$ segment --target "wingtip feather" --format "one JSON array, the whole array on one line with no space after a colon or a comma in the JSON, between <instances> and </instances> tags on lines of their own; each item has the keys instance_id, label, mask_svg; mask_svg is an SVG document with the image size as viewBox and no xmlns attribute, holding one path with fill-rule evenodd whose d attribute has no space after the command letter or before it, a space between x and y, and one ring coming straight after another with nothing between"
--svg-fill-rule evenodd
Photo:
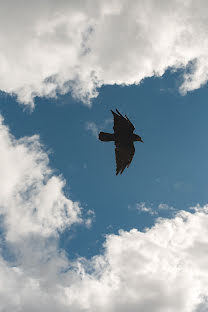
<instances>
[{"instance_id":1,"label":"wingtip feather","mask_svg":"<svg viewBox=\"0 0 208 312\"><path fill-rule=\"evenodd\" d=\"M117 108L116 110L117 114L118 114L123 117L122 115L118 110Z\"/></svg>"}]
</instances>

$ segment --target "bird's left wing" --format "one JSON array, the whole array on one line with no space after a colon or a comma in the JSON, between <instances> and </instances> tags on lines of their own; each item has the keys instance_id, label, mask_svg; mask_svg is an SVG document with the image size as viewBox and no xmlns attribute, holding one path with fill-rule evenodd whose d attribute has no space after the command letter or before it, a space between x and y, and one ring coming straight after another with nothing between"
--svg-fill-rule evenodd
<instances>
[{"instance_id":1,"label":"bird's left wing","mask_svg":"<svg viewBox=\"0 0 208 312\"><path fill-rule=\"evenodd\" d=\"M135 151L134 144L132 143L127 145L123 145L118 143L116 143L115 153L116 159L116 176L118 173L122 174L122 173L126 167L128 168L133 158Z\"/></svg>"},{"instance_id":2,"label":"bird's left wing","mask_svg":"<svg viewBox=\"0 0 208 312\"><path fill-rule=\"evenodd\" d=\"M125 118L116 108L116 114L115 112L111 110L112 113L114 118L114 126L113 128L115 133L123 133L121 132L128 133L133 133L133 132L135 129L133 125L126 115L125 114Z\"/></svg>"}]
</instances>

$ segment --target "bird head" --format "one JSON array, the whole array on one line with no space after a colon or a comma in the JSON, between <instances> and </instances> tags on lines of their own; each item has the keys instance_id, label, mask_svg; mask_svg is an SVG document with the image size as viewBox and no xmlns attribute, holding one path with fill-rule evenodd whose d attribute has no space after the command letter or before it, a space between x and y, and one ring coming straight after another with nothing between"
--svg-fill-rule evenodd
<instances>
[{"instance_id":1,"label":"bird head","mask_svg":"<svg viewBox=\"0 0 208 312\"><path fill-rule=\"evenodd\" d=\"M142 138L138 135L136 134L134 134L134 141L136 141L143 142Z\"/></svg>"}]
</instances>

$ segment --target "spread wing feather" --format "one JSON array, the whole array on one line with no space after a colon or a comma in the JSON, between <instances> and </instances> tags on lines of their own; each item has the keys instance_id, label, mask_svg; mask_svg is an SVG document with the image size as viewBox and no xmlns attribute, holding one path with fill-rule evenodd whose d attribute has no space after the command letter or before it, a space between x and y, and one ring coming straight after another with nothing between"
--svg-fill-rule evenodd
<instances>
[{"instance_id":1,"label":"spread wing feather","mask_svg":"<svg viewBox=\"0 0 208 312\"><path fill-rule=\"evenodd\" d=\"M122 174L122 173L126 167L128 168L133 158L135 151L135 149L133 143L127 145L123 145L118 143L116 143L115 153L116 159L116 167L117 165L116 172L116 176L118 173Z\"/></svg>"},{"instance_id":2,"label":"spread wing feather","mask_svg":"<svg viewBox=\"0 0 208 312\"><path fill-rule=\"evenodd\" d=\"M125 114L125 118L116 108L116 114L115 112L111 110L112 113L114 118L114 128L113 126L114 132L115 134L119 132L120 134L123 133L127 134L128 133L133 133L133 132L135 129L133 125L126 115Z\"/></svg>"}]
</instances>

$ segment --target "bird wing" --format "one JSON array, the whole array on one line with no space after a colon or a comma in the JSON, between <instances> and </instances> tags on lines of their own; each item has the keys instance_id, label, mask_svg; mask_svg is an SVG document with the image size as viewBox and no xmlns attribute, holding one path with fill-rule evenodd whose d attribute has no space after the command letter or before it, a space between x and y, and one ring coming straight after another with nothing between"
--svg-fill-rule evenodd
<instances>
[{"instance_id":1,"label":"bird wing","mask_svg":"<svg viewBox=\"0 0 208 312\"><path fill-rule=\"evenodd\" d=\"M118 173L122 174L122 173L126 167L128 168L133 158L135 151L134 144L132 143L125 145L117 143L115 143L116 145L115 151L116 161L116 176Z\"/></svg>"},{"instance_id":2,"label":"bird wing","mask_svg":"<svg viewBox=\"0 0 208 312\"><path fill-rule=\"evenodd\" d=\"M125 118L116 108L116 114L115 112L111 110L112 113L114 118L114 126L113 128L115 133L119 133L123 132L127 134L128 133L133 133L133 132L135 129L133 125L126 115L125 114Z\"/></svg>"}]
</instances>

